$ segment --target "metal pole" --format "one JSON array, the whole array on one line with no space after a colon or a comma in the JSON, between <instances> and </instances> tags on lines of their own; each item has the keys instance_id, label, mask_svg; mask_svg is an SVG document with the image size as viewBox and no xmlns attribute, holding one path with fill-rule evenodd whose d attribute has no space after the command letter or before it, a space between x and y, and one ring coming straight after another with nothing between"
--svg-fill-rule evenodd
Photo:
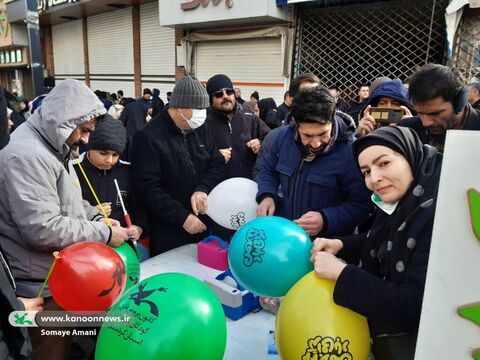
<instances>
[{"instance_id":1,"label":"metal pole","mask_svg":"<svg viewBox=\"0 0 480 360\"><path fill-rule=\"evenodd\" d=\"M36 0L25 0L26 8L26 19L28 34L30 57L30 63L33 87L35 97L43 93L43 74L42 57L40 37L39 17Z\"/></svg>"}]
</instances>

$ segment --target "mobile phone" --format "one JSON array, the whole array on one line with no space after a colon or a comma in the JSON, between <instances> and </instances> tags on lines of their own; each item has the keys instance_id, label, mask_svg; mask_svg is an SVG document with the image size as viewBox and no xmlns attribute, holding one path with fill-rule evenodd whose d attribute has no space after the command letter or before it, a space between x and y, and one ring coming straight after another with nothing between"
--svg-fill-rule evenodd
<instances>
[{"instance_id":1,"label":"mobile phone","mask_svg":"<svg viewBox=\"0 0 480 360\"><path fill-rule=\"evenodd\" d=\"M392 123L396 123L401 120L404 115L404 111L400 108L386 108L374 107L370 109L370 113L373 118L374 118L376 122Z\"/></svg>"}]
</instances>

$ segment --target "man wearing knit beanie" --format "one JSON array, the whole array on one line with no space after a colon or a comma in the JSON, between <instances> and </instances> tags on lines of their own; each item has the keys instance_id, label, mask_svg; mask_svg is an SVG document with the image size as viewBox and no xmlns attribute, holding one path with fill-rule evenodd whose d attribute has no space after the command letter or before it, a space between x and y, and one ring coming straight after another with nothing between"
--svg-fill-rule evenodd
<instances>
[{"instance_id":1,"label":"man wearing knit beanie","mask_svg":"<svg viewBox=\"0 0 480 360\"><path fill-rule=\"evenodd\" d=\"M173 90L169 104L160 114L134 135L132 147L132 163L134 187L138 201L143 204L148 215L151 245L150 249L153 256L185 244L197 242L207 236L207 227L211 225L209 218L204 215L207 209L207 194L220 182L224 179L225 169L223 157L215 146L209 130L205 124L206 109L209 105L209 96L203 85L194 76L186 76L178 82Z\"/></svg>"},{"instance_id":2,"label":"man wearing knit beanie","mask_svg":"<svg viewBox=\"0 0 480 360\"><path fill-rule=\"evenodd\" d=\"M256 159L257 155L261 148L261 142L269 130L268 126L259 118L252 114L246 113L237 107L233 84L229 77L223 74L218 74L209 79L206 85L212 109L207 118L207 123L212 131L215 144L219 149L227 166L227 178L238 177L252 178L252 172Z\"/></svg>"}]
</instances>

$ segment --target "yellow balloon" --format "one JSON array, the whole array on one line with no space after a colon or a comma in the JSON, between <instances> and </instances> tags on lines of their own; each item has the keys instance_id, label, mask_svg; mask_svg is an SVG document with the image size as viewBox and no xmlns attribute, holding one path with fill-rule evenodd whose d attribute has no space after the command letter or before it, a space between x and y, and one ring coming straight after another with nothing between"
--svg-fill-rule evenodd
<instances>
[{"instance_id":1,"label":"yellow balloon","mask_svg":"<svg viewBox=\"0 0 480 360\"><path fill-rule=\"evenodd\" d=\"M334 282L320 278L312 271L299 280L289 291L281 304L276 320L275 339L278 352L282 360L367 360L370 346L370 337L366 318L344 307L336 305L333 300Z\"/></svg>"}]
</instances>

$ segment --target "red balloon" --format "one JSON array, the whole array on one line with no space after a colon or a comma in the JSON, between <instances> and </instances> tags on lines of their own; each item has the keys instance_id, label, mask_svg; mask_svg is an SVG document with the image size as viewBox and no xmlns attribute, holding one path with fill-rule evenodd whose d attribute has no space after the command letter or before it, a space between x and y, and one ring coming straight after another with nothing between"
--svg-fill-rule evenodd
<instances>
[{"instance_id":1,"label":"red balloon","mask_svg":"<svg viewBox=\"0 0 480 360\"><path fill-rule=\"evenodd\" d=\"M59 252L57 260L48 283L51 293L56 303L66 311L88 313L98 312L107 310L121 295L125 287L126 279L125 266L120 256L109 246L101 243L87 241L71 245Z\"/></svg>"}]
</instances>

